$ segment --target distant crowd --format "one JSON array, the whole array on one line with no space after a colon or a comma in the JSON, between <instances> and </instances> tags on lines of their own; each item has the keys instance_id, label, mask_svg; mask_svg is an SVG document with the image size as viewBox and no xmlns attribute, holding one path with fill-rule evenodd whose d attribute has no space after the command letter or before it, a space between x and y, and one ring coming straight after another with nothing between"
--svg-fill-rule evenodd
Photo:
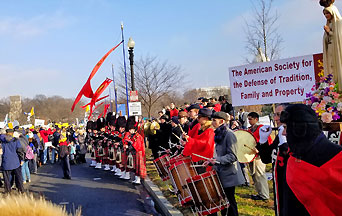
<instances>
[{"instance_id":1,"label":"distant crowd","mask_svg":"<svg viewBox=\"0 0 342 216\"><path fill-rule=\"evenodd\" d=\"M19 192L24 192L24 184L31 182L31 174L36 174L40 167L48 163L53 164L57 162L61 162L63 170L63 178L67 179L71 179L70 164L85 163L85 155L87 152L87 148L85 144L85 131L81 128L66 127L58 128L58 126L49 128L47 126L28 129L24 129L18 126L14 128L1 129L0 140L1 144L0 149L0 162L4 184L0 177L0 186L4 188L6 193L10 192L15 183L16 186Z\"/></svg>"}]
</instances>

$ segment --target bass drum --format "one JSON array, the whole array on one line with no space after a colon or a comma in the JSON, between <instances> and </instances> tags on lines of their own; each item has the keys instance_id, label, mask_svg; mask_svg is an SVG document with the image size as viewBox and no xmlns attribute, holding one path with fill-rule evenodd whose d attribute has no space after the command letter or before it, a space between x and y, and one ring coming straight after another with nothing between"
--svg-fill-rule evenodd
<instances>
[{"instance_id":1,"label":"bass drum","mask_svg":"<svg viewBox=\"0 0 342 216\"><path fill-rule=\"evenodd\" d=\"M237 139L237 157L239 162L242 163L248 163L253 161L257 156L257 152L258 152L256 149L257 142L255 138L252 133L246 130L236 130L238 131L234 131L234 133Z\"/></svg>"}]
</instances>

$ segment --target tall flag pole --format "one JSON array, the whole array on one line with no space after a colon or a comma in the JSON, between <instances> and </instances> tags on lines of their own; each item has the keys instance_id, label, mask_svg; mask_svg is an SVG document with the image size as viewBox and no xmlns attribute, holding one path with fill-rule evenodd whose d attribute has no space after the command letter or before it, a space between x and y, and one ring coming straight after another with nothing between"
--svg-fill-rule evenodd
<instances>
[{"instance_id":1,"label":"tall flag pole","mask_svg":"<svg viewBox=\"0 0 342 216\"><path fill-rule=\"evenodd\" d=\"M125 52L124 40L123 27L123 22L121 22L121 31L122 33L123 53L124 66L125 76L126 92L127 109L127 115L129 118L129 103L128 92L127 79L126 66L125 55L126 57Z\"/></svg>"},{"instance_id":2,"label":"tall flag pole","mask_svg":"<svg viewBox=\"0 0 342 216\"><path fill-rule=\"evenodd\" d=\"M115 112L117 115L117 93L115 81L114 74L114 67L112 63L112 69L113 81L114 87L115 101ZM127 90L127 84L126 85L126 92ZM126 78L126 83L127 83L127 79Z\"/></svg>"}]
</instances>

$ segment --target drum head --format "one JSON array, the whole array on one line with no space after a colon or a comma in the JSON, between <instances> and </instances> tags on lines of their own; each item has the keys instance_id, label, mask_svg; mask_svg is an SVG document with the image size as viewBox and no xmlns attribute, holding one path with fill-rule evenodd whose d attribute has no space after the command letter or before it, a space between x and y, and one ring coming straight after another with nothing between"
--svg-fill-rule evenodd
<instances>
[{"instance_id":1,"label":"drum head","mask_svg":"<svg viewBox=\"0 0 342 216\"><path fill-rule=\"evenodd\" d=\"M252 149L255 149L257 144L256 140L253 135L249 132L245 130L238 130L234 132L234 133L237 139L237 157L239 162L242 163L247 163L253 161L253 160L256 156L256 152Z\"/></svg>"}]
</instances>

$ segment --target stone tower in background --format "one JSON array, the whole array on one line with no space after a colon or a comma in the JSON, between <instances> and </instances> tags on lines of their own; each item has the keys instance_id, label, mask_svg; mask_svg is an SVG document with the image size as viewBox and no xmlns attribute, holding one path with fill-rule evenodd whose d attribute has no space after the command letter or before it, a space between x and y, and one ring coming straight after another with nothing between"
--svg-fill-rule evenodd
<instances>
[{"instance_id":1,"label":"stone tower in background","mask_svg":"<svg viewBox=\"0 0 342 216\"><path fill-rule=\"evenodd\" d=\"M17 95L15 96L10 96L10 111L9 115L10 121L18 120L22 112L22 109L21 96Z\"/></svg>"}]
</instances>

